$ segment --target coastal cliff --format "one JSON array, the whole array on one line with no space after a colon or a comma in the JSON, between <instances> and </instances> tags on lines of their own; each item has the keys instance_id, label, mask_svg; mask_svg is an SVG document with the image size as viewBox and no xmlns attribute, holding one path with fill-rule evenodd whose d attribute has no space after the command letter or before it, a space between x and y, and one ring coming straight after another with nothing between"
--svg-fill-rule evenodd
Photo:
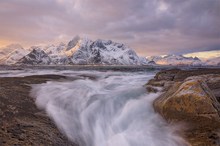
<instances>
[{"instance_id":1,"label":"coastal cliff","mask_svg":"<svg viewBox=\"0 0 220 146\"><path fill-rule=\"evenodd\" d=\"M150 80L146 85L148 92L157 92L159 89L162 90L162 94L154 101L154 109L165 119L170 123L184 124L185 129L182 133L183 137L193 146L200 146L219 145L220 143L219 131L220 127L220 69L207 69L185 70L174 69L172 70L161 71L157 73L154 79Z\"/></svg>"}]
</instances>

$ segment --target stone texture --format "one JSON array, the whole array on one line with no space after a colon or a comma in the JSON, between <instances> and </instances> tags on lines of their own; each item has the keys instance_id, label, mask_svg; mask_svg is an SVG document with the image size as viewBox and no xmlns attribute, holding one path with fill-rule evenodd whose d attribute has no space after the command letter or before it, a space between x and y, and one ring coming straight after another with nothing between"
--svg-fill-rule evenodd
<instances>
[{"instance_id":1,"label":"stone texture","mask_svg":"<svg viewBox=\"0 0 220 146\"><path fill-rule=\"evenodd\" d=\"M31 88L30 84L37 84L45 82L49 80L55 80L64 79L64 76L50 75L46 75L42 76L32 76L21 78L17 77L11 78L0 78L0 145L3 146L45 146L77 146L68 140L63 134L59 132L55 125L47 116L45 112L40 110L35 106L34 99L29 96L29 92Z\"/></svg>"},{"instance_id":2,"label":"stone texture","mask_svg":"<svg viewBox=\"0 0 220 146\"><path fill-rule=\"evenodd\" d=\"M175 120L179 121L186 120L188 121L192 119L199 118L205 119L211 122L211 121L215 121L220 123L219 110L220 112L220 105L211 91L203 80L193 79L183 82L180 86L177 82L174 87L169 90L172 90L164 94L157 100L155 100L154 105L155 109L165 118L169 121Z\"/></svg>"},{"instance_id":3,"label":"stone texture","mask_svg":"<svg viewBox=\"0 0 220 146\"><path fill-rule=\"evenodd\" d=\"M153 86L150 88L156 88L161 87L162 94L154 102L154 106L155 110L161 114L169 123L182 123L186 126L182 133L183 137L193 146L215 146L220 145L220 118L219 114L220 110L220 69L203 69L183 70L176 69L172 70L168 70L162 71L157 73L156 76L145 85L148 90L148 86ZM152 92L149 89L148 92Z\"/></svg>"}]
</instances>

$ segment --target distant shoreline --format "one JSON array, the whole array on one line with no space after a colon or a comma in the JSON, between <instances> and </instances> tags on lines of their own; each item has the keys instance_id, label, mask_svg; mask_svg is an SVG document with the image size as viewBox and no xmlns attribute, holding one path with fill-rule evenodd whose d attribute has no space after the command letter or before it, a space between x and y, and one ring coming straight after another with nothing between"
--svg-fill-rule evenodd
<instances>
[{"instance_id":1,"label":"distant shoreline","mask_svg":"<svg viewBox=\"0 0 220 146\"><path fill-rule=\"evenodd\" d=\"M68 70L93 70L106 71L110 70L115 71L138 71L159 70L179 69L187 70L196 69L220 69L220 66L173 66L165 65L161 66L157 65L158 66L144 65L140 66L134 65L0 65L0 70L14 70L33 69L49 69Z\"/></svg>"}]
</instances>

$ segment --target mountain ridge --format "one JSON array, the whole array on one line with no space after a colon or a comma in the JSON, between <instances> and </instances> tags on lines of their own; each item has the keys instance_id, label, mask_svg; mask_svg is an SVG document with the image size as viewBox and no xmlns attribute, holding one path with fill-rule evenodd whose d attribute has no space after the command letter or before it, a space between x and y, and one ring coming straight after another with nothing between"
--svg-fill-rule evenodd
<instances>
[{"instance_id":1,"label":"mountain ridge","mask_svg":"<svg viewBox=\"0 0 220 146\"><path fill-rule=\"evenodd\" d=\"M37 51L32 48L30 53L19 60L17 64L28 64L32 65L35 64L44 65L48 65L52 64L59 65L76 64L83 65L142 65L146 64L147 60L144 58L139 57L134 50L123 44L114 42L110 40L103 40L99 39L95 41L85 38L79 38L79 36L77 36L71 40L66 44L62 43L56 46L55 45L51 45L44 47L39 47L38 46ZM41 56L47 57L45 58L47 59L42 58Z\"/></svg>"},{"instance_id":2,"label":"mountain ridge","mask_svg":"<svg viewBox=\"0 0 220 146\"><path fill-rule=\"evenodd\" d=\"M220 57L213 58L205 61L201 60L197 57L187 57L183 55L176 55L172 54L161 56L156 56L142 57L138 56L134 50L124 44L115 42L108 40L96 39L98 40L93 41L87 38L81 38L78 36L76 36L67 43L61 43L57 45L37 46L33 46L25 50L21 45L17 44L12 44L0 49L0 64L5 64L10 65L14 64L38 65L148 65L152 66L157 65L183 66L220 66Z\"/></svg>"}]
</instances>

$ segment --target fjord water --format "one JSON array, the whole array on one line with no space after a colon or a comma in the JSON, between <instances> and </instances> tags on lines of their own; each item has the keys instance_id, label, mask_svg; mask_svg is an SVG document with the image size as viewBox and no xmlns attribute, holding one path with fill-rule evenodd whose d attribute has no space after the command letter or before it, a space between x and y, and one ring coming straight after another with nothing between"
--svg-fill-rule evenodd
<instances>
[{"instance_id":1,"label":"fjord water","mask_svg":"<svg viewBox=\"0 0 220 146\"><path fill-rule=\"evenodd\" d=\"M71 140L79 144L79 146L160 146L164 145L169 146L185 145L183 140L179 136L175 134L176 128L167 125L159 115L154 112L152 105L153 100L158 97L158 94L149 94L143 86L149 79L153 77L153 73L145 72L128 73L122 72L96 72L80 72L73 74L71 74L72 78L65 81L49 81L43 84L33 86L32 93L31 93L36 99L36 103L38 107L45 110L49 116L53 119L60 130Z\"/></svg>"}]
</instances>

